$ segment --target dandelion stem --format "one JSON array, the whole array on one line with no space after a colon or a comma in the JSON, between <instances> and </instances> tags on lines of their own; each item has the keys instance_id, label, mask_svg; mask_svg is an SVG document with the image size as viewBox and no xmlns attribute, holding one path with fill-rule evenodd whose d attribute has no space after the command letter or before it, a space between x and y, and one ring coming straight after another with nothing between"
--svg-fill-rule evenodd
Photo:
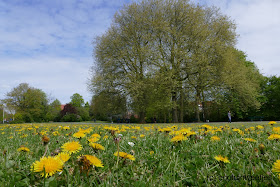
<instances>
[{"instance_id":1,"label":"dandelion stem","mask_svg":"<svg viewBox=\"0 0 280 187\"><path fill-rule=\"evenodd\" d=\"M45 187L46 185L45 186L46 180L46 175L45 166L43 167L44 173L44 185L43 186Z\"/></svg>"},{"instance_id":2,"label":"dandelion stem","mask_svg":"<svg viewBox=\"0 0 280 187\"><path fill-rule=\"evenodd\" d=\"M118 167L119 157L119 142L117 142L117 162L116 166Z\"/></svg>"},{"instance_id":3,"label":"dandelion stem","mask_svg":"<svg viewBox=\"0 0 280 187\"><path fill-rule=\"evenodd\" d=\"M45 157L46 154L48 150L48 145L47 143L43 157Z\"/></svg>"}]
</instances>

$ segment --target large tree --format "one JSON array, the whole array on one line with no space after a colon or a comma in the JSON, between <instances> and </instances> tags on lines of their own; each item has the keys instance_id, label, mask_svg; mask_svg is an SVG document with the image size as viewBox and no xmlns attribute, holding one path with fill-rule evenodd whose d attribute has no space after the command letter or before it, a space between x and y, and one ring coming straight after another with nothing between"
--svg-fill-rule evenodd
<instances>
[{"instance_id":1,"label":"large tree","mask_svg":"<svg viewBox=\"0 0 280 187\"><path fill-rule=\"evenodd\" d=\"M46 94L41 90L36 88L31 87L26 83L21 83L21 84L14 88L9 92L7 93L6 98L4 101L6 105L12 107L16 112L20 113L22 117L25 122L40 122L45 121L45 115L47 111L47 107L48 101Z\"/></svg>"},{"instance_id":2,"label":"large tree","mask_svg":"<svg viewBox=\"0 0 280 187\"><path fill-rule=\"evenodd\" d=\"M239 84L233 81L241 79L245 83L249 76L236 76L236 71L229 71L230 67L240 66L233 60L239 57L234 51L234 46L236 41L235 24L226 16L221 14L217 8L197 5L185 0L156 0L148 1L144 0L138 3L134 3L124 6L122 10L116 13L111 26L106 33L96 39L94 51L95 63L94 69L95 69L90 86L95 93L105 90L116 89L127 95L127 101L131 102L135 112L139 113L141 122L143 122L147 111L151 112L156 110L160 110L164 113L168 111L167 108L171 108L172 118L173 122L183 121L186 99L186 97L193 96L194 107L196 108L196 119L200 120L200 110L198 106L200 104L204 105L205 101L215 100L217 96L216 92L223 93L227 93L226 90ZM245 99L247 94L251 94L249 98L254 99L251 87L242 92L240 84L239 86L235 86L235 90L239 90L237 99ZM160 77L163 82L159 84L157 80ZM246 68L246 66L241 65L239 69ZM241 71L247 74L247 69ZM177 114L179 109L180 115ZM170 102L166 102L169 98Z\"/></svg>"}]
</instances>

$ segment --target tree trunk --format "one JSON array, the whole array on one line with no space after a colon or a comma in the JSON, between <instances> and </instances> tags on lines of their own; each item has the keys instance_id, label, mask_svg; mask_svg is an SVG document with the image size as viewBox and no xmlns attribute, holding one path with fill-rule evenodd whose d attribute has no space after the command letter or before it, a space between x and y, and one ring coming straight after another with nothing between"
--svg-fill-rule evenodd
<instances>
[{"instance_id":1,"label":"tree trunk","mask_svg":"<svg viewBox=\"0 0 280 187\"><path fill-rule=\"evenodd\" d=\"M184 100L183 91L181 91L180 98L180 106L181 104L180 109L180 123L183 123L184 111Z\"/></svg>"},{"instance_id":2,"label":"tree trunk","mask_svg":"<svg viewBox=\"0 0 280 187\"><path fill-rule=\"evenodd\" d=\"M145 123L145 112L140 112L139 115L139 121L141 124Z\"/></svg>"},{"instance_id":3,"label":"tree trunk","mask_svg":"<svg viewBox=\"0 0 280 187\"><path fill-rule=\"evenodd\" d=\"M200 92L197 88L196 90L196 103L195 101L196 105L196 118L197 122L200 122L200 107L199 109L200 101Z\"/></svg>"},{"instance_id":4,"label":"tree trunk","mask_svg":"<svg viewBox=\"0 0 280 187\"><path fill-rule=\"evenodd\" d=\"M173 105L172 112L172 122L174 123L178 123L177 107L176 98L176 92L173 92L172 95L172 101Z\"/></svg>"},{"instance_id":5,"label":"tree trunk","mask_svg":"<svg viewBox=\"0 0 280 187\"><path fill-rule=\"evenodd\" d=\"M204 123L206 121L205 110L205 99L203 91L202 93L202 109L203 119Z\"/></svg>"}]
</instances>

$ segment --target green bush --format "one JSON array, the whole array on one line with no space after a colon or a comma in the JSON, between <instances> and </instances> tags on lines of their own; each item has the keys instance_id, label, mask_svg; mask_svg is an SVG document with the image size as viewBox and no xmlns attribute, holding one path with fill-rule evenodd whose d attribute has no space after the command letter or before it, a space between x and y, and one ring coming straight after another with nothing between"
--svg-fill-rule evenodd
<instances>
[{"instance_id":1,"label":"green bush","mask_svg":"<svg viewBox=\"0 0 280 187\"><path fill-rule=\"evenodd\" d=\"M79 115L75 114L67 114L63 116L61 120L63 122L78 122L82 121L81 117Z\"/></svg>"}]
</instances>

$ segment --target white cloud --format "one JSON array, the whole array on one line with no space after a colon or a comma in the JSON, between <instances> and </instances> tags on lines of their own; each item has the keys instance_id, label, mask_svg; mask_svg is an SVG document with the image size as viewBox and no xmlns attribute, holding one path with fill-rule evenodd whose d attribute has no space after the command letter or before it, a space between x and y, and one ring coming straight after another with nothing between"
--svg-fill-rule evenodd
<instances>
[{"instance_id":1,"label":"white cloud","mask_svg":"<svg viewBox=\"0 0 280 187\"><path fill-rule=\"evenodd\" d=\"M39 88L57 98L63 103L69 102L71 94L78 93L83 95L85 100L90 101L90 94L87 90L86 82L89 77L89 69L93 62L92 55L93 48L92 43L94 37L104 32L110 25L114 12L121 6L124 1L94 0L79 1L71 0L64 0L58 1L54 0L42 1L31 1L22 0L18 1L0 1L0 65L1 69L0 78L0 99L14 87L23 82L27 82L32 86Z\"/></svg>"},{"instance_id":2,"label":"white cloud","mask_svg":"<svg viewBox=\"0 0 280 187\"><path fill-rule=\"evenodd\" d=\"M79 93L83 96L85 100L90 101L90 94L88 93L86 83L89 76L89 71L92 60L90 58L74 59L63 58L45 57L38 57L36 58L14 59L13 60L7 59L0 59L1 61L5 61L6 63L2 70L0 86L1 93L3 97L5 93L9 92L12 88L24 82L28 83L32 86L41 89L45 92L50 94L54 97L59 99L63 103L70 102L70 96L75 93Z\"/></svg>"},{"instance_id":3,"label":"white cloud","mask_svg":"<svg viewBox=\"0 0 280 187\"><path fill-rule=\"evenodd\" d=\"M237 26L237 32L240 36L238 40L237 48L243 50L248 55L248 59L252 60L258 66L262 73L266 75L280 75L280 57L279 53L280 49L279 42L280 44L280 37L278 36L280 32L280 0L214 0L212 1L206 1L206 4L210 5L214 5L220 8L223 13L229 16L236 22Z\"/></svg>"}]
</instances>

